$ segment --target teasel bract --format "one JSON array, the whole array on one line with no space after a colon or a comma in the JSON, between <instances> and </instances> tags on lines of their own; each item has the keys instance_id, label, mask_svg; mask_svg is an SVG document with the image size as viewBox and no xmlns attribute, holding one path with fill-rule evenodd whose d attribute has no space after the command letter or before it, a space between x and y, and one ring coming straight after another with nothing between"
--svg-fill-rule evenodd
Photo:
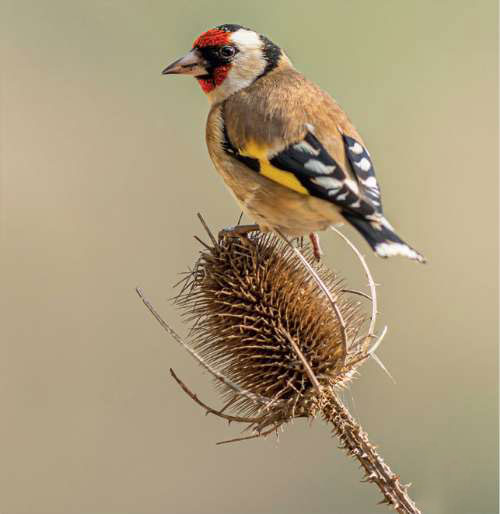
<instances>
[{"instance_id":1,"label":"teasel bract","mask_svg":"<svg viewBox=\"0 0 500 514\"><path fill-rule=\"evenodd\" d=\"M182 289L173 301L181 310L185 321L190 327L188 339L184 341L161 317L139 289L139 294L148 308L167 331L190 352L200 364L212 374L224 401L223 406L217 409L208 406L193 393L171 369L172 376L190 397L207 411L231 422L245 423L250 435L225 441L219 444L266 436L273 433L295 418L313 418L319 414L331 425L343 448L360 463L365 472L365 480L378 486L384 497L381 503L386 503L399 513L412 514L420 512L407 494L407 489L379 455L362 428L350 414L337 394L356 373L359 366L371 356L385 333L385 328L377 339L374 333L377 309L375 285L365 261L351 242L339 232L341 236L359 258L370 284L370 294L348 288L338 275L316 260L311 249L298 247L282 236L255 231L242 235L223 230L216 239L200 216L210 238L208 244L197 238L203 246L198 260L182 282ZM362 309L363 297L371 304L371 311Z\"/></svg>"}]
</instances>

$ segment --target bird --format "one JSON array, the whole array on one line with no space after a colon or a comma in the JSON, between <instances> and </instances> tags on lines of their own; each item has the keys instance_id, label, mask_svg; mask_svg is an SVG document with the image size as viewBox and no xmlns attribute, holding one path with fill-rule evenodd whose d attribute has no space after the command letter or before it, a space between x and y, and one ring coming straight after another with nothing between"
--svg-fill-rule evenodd
<instances>
[{"instance_id":1,"label":"bird","mask_svg":"<svg viewBox=\"0 0 500 514\"><path fill-rule=\"evenodd\" d=\"M398 236L383 212L380 189L375 173L373 161L359 133L334 98L296 70L286 53L267 37L238 24L223 24L206 31L196 38L190 51L161 71L165 75L189 75L195 78L208 98L210 106L206 127L206 141L211 160L243 212L264 232L272 232L291 237L310 236L315 256L319 259L321 254L317 232L346 222L356 229L377 255L384 258L399 255L424 263L425 258Z\"/></svg>"}]
</instances>

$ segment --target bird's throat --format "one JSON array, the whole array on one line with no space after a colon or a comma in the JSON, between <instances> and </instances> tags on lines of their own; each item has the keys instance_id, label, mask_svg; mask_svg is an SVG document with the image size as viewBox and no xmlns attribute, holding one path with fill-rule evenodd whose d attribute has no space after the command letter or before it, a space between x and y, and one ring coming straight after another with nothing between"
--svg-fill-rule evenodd
<instances>
[{"instance_id":1,"label":"bird's throat","mask_svg":"<svg viewBox=\"0 0 500 514\"><path fill-rule=\"evenodd\" d=\"M222 65L215 68L205 75L200 76L196 77L202 89L206 93L210 93L217 87L221 85L227 77L228 74L231 67L231 65Z\"/></svg>"}]
</instances>

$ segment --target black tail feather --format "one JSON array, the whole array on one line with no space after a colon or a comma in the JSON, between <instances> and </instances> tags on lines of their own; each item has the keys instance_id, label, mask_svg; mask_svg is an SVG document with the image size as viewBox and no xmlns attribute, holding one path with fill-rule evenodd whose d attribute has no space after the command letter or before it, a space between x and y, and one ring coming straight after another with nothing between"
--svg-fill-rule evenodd
<instances>
[{"instance_id":1,"label":"black tail feather","mask_svg":"<svg viewBox=\"0 0 500 514\"><path fill-rule=\"evenodd\" d=\"M385 258L390 256L399 255L424 263L426 260L423 256L405 242L396 234L387 220L382 216L376 220L370 220L349 212L343 211L342 214L347 221L361 234L377 255Z\"/></svg>"}]
</instances>

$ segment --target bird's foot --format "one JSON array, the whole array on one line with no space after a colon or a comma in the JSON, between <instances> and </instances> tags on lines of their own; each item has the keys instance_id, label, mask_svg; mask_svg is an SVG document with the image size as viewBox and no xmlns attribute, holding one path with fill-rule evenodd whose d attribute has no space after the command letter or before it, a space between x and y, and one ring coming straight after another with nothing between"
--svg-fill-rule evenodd
<instances>
[{"instance_id":1,"label":"bird's foot","mask_svg":"<svg viewBox=\"0 0 500 514\"><path fill-rule=\"evenodd\" d=\"M323 252L320 245L320 241L319 236L317 233L313 232L309 234L309 236L313 250L313 254L317 262L320 262Z\"/></svg>"},{"instance_id":2,"label":"bird's foot","mask_svg":"<svg viewBox=\"0 0 500 514\"><path fill-rule=\"evenodd\" d=\"M251 225L240 225L227 227L221 230L218 235L219 239L226 237L236 236L238 237L242 236L246 236L249 232L258 231L260 227L256 224Z\"/></svg>"}]
</instances>

